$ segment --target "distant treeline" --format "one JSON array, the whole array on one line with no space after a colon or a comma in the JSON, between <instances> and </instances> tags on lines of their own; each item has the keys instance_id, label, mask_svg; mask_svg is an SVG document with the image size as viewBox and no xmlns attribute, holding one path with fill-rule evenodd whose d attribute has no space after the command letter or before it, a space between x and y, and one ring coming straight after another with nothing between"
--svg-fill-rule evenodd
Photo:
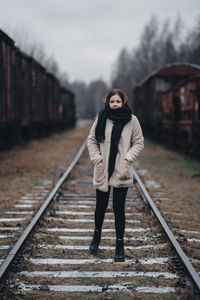
<instances>
[{"instance_id":1,"label":"distant treeline","mask_svg":"<svg viewBox=\"0 0 200 300\"><path fill-rule=\"evenodd\" d=\"M139 45L130 51L125 48L121 50L111 72L111 83L109 84L102 80L92 81L88 86L82 82L74 82L70 87L77 95L78 110L81 117L93 117L102 105L102 99L108 88L114 87L123 89L127 94L129 99L132 100L133 87L141 80L150 73L166 64L177 62L186 62L198 64L200 65L200 15L195 26L188 32L184 25L184 22L179 15L173 25L170 19L165 20L161 26L156 16L152 16L151 18L144 28L141 37Z\"/></svg>"},{"instance_id":2,"label":"distant treeline","mask_svg":"<svg viewBox=\"0 0 200 300\"><path fill-rule=\"evenodd\" d=\"M134 86L141 80L150 73L155 70L162 67L166 64L177 62L186 62L198 64L200 65L200 15L195 26L190 31L186 33L186 29L184 25L184 22L179 15L173 25L169 19L165 20L161 27L156 16L152 16L150 20L144 28L138 47L129 52L125 47L120 52L112 74L112 86L117 86L127 91L129 97L132 97L132 91Z\"/></svg>"},{"instance_id":3,"label":"distant treeline","mask_svg":"<svg viewBox=\"0 0 200 300\"><path fill-rule=\"evenodd\" d=\"M63 86L75 92L76 98L78 116L82 118L92 118L103 105L102 100L108 89L112 87L121 88L127 93L129 99L132 98L133 87L143 78L153 71L168 63L181 62L188 62L200 65L200 15L195 26L188 32L184 25L184 22L179 15L173 25L171 19L166 19L161 25L156 16L152 16L149 21L145 26L142 33L139 45L130 51L125 48L121 50L115 63L111 71L110 84L101 79L94 80L87 85L84 81L78 81L70 82L67 73L60 72L58 64L53 56L48 57L45 53L43 45L40 43L31 42L27 34L22 28L13 34L14 39L21 49L35 58L50 72L54 74L59 79Z\"/></svg>"}]
</instances>

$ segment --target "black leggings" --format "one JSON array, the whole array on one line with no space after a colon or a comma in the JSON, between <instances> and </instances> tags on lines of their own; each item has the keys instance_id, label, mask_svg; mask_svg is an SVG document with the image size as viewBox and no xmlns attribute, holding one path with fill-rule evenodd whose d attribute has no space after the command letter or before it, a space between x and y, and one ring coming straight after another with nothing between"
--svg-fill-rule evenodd
<instances>
[{"instance_id":1,"label":"black leggings","mask_svg":"<svg viewBox=\"0 0 200 300\"><path fill-rule=\"evenodd\" d=\"M113 207L115 219L116 239L122 239L124 235L125 225L125 201L128 189L128 187L124 187L126 188L113 188ZM95 229L100 230L101 230L103 224L105 212L108 204L110 191L110 185L109 188L108 192L103 192L97 189L96 190L96 200L95 221Z\"/></svg>"}]
</instances>

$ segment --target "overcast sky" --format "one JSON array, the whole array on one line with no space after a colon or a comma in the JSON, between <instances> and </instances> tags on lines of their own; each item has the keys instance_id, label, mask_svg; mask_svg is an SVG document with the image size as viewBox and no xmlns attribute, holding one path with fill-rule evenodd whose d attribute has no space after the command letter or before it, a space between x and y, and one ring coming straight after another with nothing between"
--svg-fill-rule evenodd
<instances>
[{"instance_id":1,"label":"overcast sky","mask_svg":"<svg viewBox=\"0 0 200 300\"><path fill-rule=\"evenodd\" d=\"M99 78L109 80L112 66L123 46L130 50L137 46L143 29L146 24L149 20L152 14L157 15L161 25L168 16L173 22L179 13L185 22L185 26L189 29L196 24L197 18L200 14L200 0L15 0L0 0L0 28L8 33L8 25L12 28L24 26L34 41L42 42L48 55L53 55L59 64L60 69L67 72L70 80L82 80L86 82Z\"/></svg>"}]
</instances>

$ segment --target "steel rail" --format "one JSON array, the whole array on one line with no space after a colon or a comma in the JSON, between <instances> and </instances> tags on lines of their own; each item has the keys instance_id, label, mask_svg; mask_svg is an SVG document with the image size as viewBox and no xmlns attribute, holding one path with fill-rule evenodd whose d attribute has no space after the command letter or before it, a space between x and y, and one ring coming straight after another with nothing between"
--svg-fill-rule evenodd
<instances>
[{"instance_id":1,"label":"steel rail","mask_svg":"<svg viewBox=\"0 0 200 300\"><path fill-rule=\"evenodd\" d=\"M172 232L161 215L155 204L142 182L134 168L133 172L134 178L139 189L149 204L154 213L165 232L166 233L174 248L187 270L192 280L199 291L200 291L200 278L198 274L194 268L191 263L174 236Z\"/></svg>"},{"instance_id":2,"label":"steel rail","mask_svg":"<svg viewBox=\"0 0 200 300\"><path fill-rule=\"evenodd\" d=\"M40 208L29 224L26 228L21 235L19 239L13 247L4 261L0 268L0 279L1 279L11 264L16 255L23 244L32 230L39 220L52 200L63 183L67 178L73 169L76 164L79 160L85 149L86 148L87 138L86 138L75 157L65 172L59 180L49 195L45 200Z\"/></svg>"}]
</instances>

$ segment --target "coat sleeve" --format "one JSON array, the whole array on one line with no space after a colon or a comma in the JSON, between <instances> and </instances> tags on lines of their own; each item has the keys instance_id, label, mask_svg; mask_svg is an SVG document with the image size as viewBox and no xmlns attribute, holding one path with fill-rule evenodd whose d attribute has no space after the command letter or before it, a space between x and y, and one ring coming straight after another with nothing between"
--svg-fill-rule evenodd
<instances>
[{"instance_id":1,"label":"coat sleeve","mask_svg":"<svg viewBox=\"0 0 200 300\"><path fill-rule=\"evenodd\" d=\"M131 162L134 162L138 156L141 151L143 150L144 146L144 139L141 127L139 122L136 116L134 116L132 133L131 138L131 147L130 149L126 154L125 160L126 159Z\"/></svg>"},{"instance_id":2,"label":"coat sleeve","mask_svg":"<svg viewBox=\"0 0 200 300\"><path fill-rule=\"evenodd\" d=\"M94 163L92 164L96 164L98 163L102 160L102 156L100 151L100 147L98 142L95 137L95 129L97 122L98 118L97 117L93 124L90 130L90 132L87 141L87 145L90 158L90 160Z\"/></svg>"}]
</instances>

